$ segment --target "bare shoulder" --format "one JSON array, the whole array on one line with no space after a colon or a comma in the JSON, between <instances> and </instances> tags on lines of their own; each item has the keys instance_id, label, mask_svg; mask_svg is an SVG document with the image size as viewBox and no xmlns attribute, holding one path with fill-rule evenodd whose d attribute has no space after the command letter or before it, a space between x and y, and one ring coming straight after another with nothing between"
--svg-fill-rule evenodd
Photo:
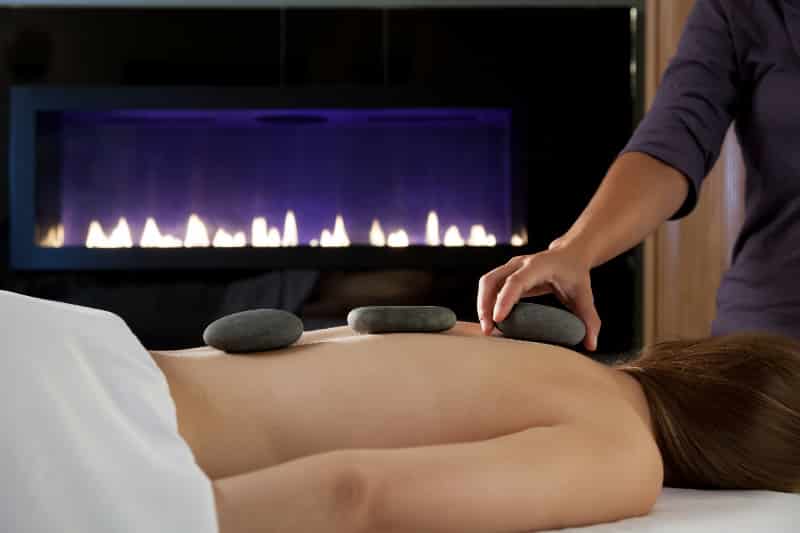
<instances>
[{"instance_id":1,"label":"bare shoulder","mask_svg":"<svg viewBox=\"0 0 800 533\"><path fill-rule=\"evenodd\" d=\"M662 458L650 426L649 412L646 400L625 386L617 371L601 366L596 376L606 375L613 385L605 383L603 379L572 382L575 386L564 394L563 401L570 404L570 420L564 423L560 449L555 451L561 461L572 464L580 470L571 470L573 477L568 491L573 505L555 502L561 515L561 520L556 519L554 523L585 524L612 521L649 514L662 491L664 476ZM570 471L565 463L562 469Z\"/></svg>"}]
</instances>

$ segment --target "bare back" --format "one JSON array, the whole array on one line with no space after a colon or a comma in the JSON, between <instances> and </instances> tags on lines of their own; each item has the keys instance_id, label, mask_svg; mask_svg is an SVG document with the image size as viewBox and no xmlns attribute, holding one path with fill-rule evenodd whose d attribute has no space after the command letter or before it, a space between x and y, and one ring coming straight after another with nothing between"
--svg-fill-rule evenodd
<instances>
[{"instance_id":1,"label":"bare back","mask_svg":"<svg viewBox=\"0 0 800 533\"><path fill-rule=\"evenodd\" d=\"M624 380L622 374L570 350L547 345L480 336L477 324L460 324L447 334L356 335L346 327L307 333L297 345L263 356L228 356L209 348L153 355L167 377L176 402L181 430L205 471L213 478L261 468L299 457L338 449L394 448L477 441L517 432L530 427L549 426L585 418L612 431L635 432L649 438L646 404Z\"/></svg>"}]
</instances>

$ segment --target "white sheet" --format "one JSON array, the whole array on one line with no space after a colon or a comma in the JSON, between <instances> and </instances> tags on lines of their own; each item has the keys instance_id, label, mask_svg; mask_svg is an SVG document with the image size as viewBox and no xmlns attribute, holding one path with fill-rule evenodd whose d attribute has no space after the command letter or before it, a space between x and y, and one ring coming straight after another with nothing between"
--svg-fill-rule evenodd
<instances>
[{"instance_id":1,"label":"white sheet","mask_svg":"<svg viewBox=\"0 0 800 533\"><path fill-rule=\"evenodd\" d=\"M747 491L702 491L665 489L653 512L649 516L583 528L573 528L560 530L564 532L587 533L800 533L800 495L769 492Z\"/></svg>"},{"instance_id":2,"label":"white sheet","mask_svg":"<svg viewBox=\"0 0 800 533\"><path fill-rule=\"evenodd\" d=\"M154 533L159 532L214 533L218 532L212 489L208 479L196 464L188 446L178 433L175 409L164 376L122 320L111 313L30 298L0 290L0 532Z\"/></svg>"}]
</instances>

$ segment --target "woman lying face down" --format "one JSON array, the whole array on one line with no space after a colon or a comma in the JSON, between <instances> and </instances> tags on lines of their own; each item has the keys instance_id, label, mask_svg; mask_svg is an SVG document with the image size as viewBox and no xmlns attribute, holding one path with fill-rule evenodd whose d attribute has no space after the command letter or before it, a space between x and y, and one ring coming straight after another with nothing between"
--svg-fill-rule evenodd
<instances>
[{"instance_id":1,"label":"woman lying face down","mask_svg":"<svg viewBox=\"0 0 800 533\"><path fill-rule=\"evenodd\" d=\"M460 323L446 334L356 335L346 327L306 333L296 345L261 357L228 355L210 348L152 354L167 378L177 409L179 428L202 468L213 481L221 532L414 532L492 533L528 531L601 523L647 514L664 486L800 491L800 345L787 339L757 334L659 344L645 349L635 361L611 368L562 347L481 336L478 324Z\"/></svg>"}]
</instances>

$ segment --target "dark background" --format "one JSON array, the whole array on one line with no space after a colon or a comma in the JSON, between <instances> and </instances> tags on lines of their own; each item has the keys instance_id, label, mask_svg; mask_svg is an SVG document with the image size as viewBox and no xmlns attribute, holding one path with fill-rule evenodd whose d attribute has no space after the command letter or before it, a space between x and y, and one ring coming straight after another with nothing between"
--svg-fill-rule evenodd
<instances>
[{"instance_id":1,"label":"dark background","mask_svg":"<svg viewBox=\"0 0 800 533\"><path fill-rule=\"evenodd\" d=\"M629 71L633 46L628 8L492 8L369 10L351 9L268 9L260 10L32 9L0 8L0 180L0 288L112 310L124 317L148 348L166 348L198 345L203 327L217 316L251 307L281 307L303 315L307 329L340 323L351 306L382 303L437 303L452 306L461 319L474 320L477 279L486 269L433 270L422 265L414 271L270 271L112 272L21 273L8 271L8 189L7 160L9 84L146 85L239 85L295 87L435 87L456 92L501 87L523 96L529 107L529 186L536 230L530 237L533 247L543 247L566 230L585 205L632 131L634 100ZM639 252L635 251L595 270L593 281L597 303L604 325L600 340L601 352L618 352L633 349L640 328L638 312Z\"/></svg>"}]
</instances>

